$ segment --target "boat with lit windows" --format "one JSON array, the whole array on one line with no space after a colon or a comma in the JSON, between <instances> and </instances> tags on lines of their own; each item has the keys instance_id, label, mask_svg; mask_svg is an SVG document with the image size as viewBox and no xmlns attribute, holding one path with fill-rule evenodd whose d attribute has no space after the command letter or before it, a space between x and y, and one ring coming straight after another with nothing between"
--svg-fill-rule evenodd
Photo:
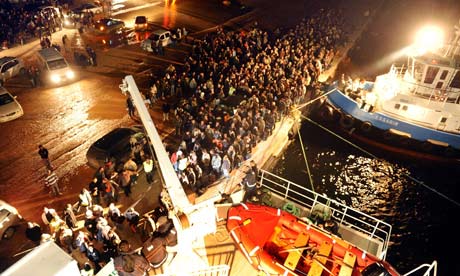
<instances>
[{"instance_id":1,"label":"boat with lit windows","mask_svg":"<svg viewBox=\"0 0 460 276\"><path fill-rule=\"evenodd\" d=\"M427 27L420 32L419 39L412 45L401 51L407 58L407 62L401 66L393 64L388 73L377 76L374 82L359 80L343 80L334 82L331 88L324 94L325 100L319 112L321 118L338 124L342 130L359 137L365 137L368 141L377 142L388 147L403 150L409 150L420 153L428 154L446 159L459 160L460 155L460 24L455 27L455 33L449 44L433 43L442 36L439 30L433 27Z\"/></svg>"},{"instance_id":2,"label":"boat with lit windows","mask_svg":"<svg viewBox=\"0 0 460 276\"><path fill-rule=\"evenodd\" d=\"M227 228L235 242L253 267L267 275L337 275L341 276L392 275L400 275L390 264L348 242L341 238L339 234L335 234L316 225L308 220L304 220L287 211L271 207L249 203L242 203L232 206L228 211Z\"/></svg>"}]
</instances>

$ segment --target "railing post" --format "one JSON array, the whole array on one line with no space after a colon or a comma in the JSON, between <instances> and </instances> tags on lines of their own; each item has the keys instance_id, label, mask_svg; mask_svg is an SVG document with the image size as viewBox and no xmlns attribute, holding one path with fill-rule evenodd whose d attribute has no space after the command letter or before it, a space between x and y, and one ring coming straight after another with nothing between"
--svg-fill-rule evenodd
<instances>
[{"instance_id":1,"label":"railing post","mask_svg":"<svg viewBox=\"0 0 460 276\"><path fill-rule=\"evenodd\" d=\"M263 170L262 169L260 177L259 184L262 185L264 177L265 171Z\"/></svg>"},{"instance_id":2,"label":"railing post","mask_svg":"<svg viewBox=\"0 0 460 276\"><path fill-rule=\"evenodd\" d=\"M342 213L342 217L340 223L341 224L342 224L344 220L348 210L348 206L345 206L344 212Z\"/></svg>"},{"instance_id":3,"label":"railing post","mask_svg":"<svg viewBox=\"0 0 460 276\"><path fill-rule=\"evenodd\" d=\"M287 183L286 193L285 191L284 200L288 199L287 198L290 187L291 182L289 180Z\"/></svg>"}]
</instances>

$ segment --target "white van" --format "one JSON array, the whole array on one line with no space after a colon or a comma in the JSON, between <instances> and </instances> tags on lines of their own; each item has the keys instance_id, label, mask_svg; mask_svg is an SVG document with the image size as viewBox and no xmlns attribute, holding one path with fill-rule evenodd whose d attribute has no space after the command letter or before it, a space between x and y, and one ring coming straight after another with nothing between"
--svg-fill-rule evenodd
<instances>
[{"instance_id":1,"label":"white van","mask_svg":"<svg viewBox=\"0 0 460 276\"><path fill-rule=\"evenodd\" d=\"M59 85L69 81L73 81L75 78L75 72L71 69L69 64L59 51L52 47L49 48L45 48L38 51L38 57L39 65L41 73L41 78L44 83L50 83L55 85Z\"/></svg>"},{"instance_id":2,"label":"white van","mask_svg":"<svg viewBox=\"0 0 460 276\"><path fill-rule=\"evenodd\" d=\"M161 43L163 47L167 46L172 43L170 31L162 29L153 32L149 35L147 39L143 40L140 45L142 49L148 51L148 52L152 52L154 51L153 47L157 47L155 46L159 44L157 43Z\"/></svg>"}]
</instances>

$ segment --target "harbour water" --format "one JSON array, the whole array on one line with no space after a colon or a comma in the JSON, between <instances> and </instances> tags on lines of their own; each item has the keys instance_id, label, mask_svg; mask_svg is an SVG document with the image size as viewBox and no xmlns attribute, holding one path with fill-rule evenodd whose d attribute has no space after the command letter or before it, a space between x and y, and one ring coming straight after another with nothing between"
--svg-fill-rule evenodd
<instances>
[{"instance_id":1,"label":"harbour water","mask_svg":"<svg viewBox=\"0 0 460 276\"><path fill-rule=\"evenodd\" d=\"M358 144L362 150L352 146L308 121L304 121L300 131L301 143L298 136L289 146L272 171L285 178L333 198L385 221L393 226L389 251L386 259L397 268L400 273L405 273L424 263L438 262L438 275L460 275L459 249L460 241L456 236L458 232L456 224L460 216L460 168L423 160L418 160L390 154L362 144ZM385 1L373 19L349 53L348 57L340 64L336 76L345 73L355 78L360 76L373 81L376 75L385 73L397 57L398 51L412 41L414 32L421 26L432 23L438 24L446 30L447 34L453 30L453 25L458 23L460 10L458 1ZM304 160L301 144L305 148L308 166ZM310 184L309 172L312 180Z\"/></svg>"},{"instance_id":2,"label":"harbour water","mask_svg":"<svg viewBox=\"0 0 460 276\"><path fill-rule=\"evenodd\" d=\"M438 263L438 275L460 275L460 267L458 250L460 243L456 236L457 231L454 225L460 211L458 187L460 180L460 172L457 168L441 166L435 163L426 162L404 161L387 154L371 152L371 156L367 153L345 142L315 125L306 121L302 125L300 133L308 162L304 160L299 136L290 144L272 171L285 178L319 192L380 219L392 225L391 245L386 259L395 266L400 273L405 273L423 263L430 263L435 259ZM313 183L309 183L309 173ZM366 145L358 145L364 149Z\"/></svg>"}]
</instances>

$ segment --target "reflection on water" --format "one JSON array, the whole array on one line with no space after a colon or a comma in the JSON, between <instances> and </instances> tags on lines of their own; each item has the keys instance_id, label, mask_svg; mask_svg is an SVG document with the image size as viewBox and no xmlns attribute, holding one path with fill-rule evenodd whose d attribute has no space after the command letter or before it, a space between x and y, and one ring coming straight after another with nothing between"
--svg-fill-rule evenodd
<instances>
[{"instance_id":1,"label":"reflection on water","mask_svg":"<svg viewBox=\"0 0 460 276\"><path fill-rule=\"evenodd\" d=\"M326 195L352 207L382 220L393 226L389 251L386 259L395 266L400 273L405 273L419 265L437 260L439 264L438 272L446 270L451 273L454 268L460 270L460 266L454 256L442 250L444 234L452 229L449 223L452 217L458 217L459 207L438 195L434 190L442 190L445 194L454 196L460 178L457 172L439 167L434 165L428 169L411 164L405 164L376 159L369 157L365 154L308 124L303 124L301 132L315 191ZM303 161L302 151L299 141L293 141L272 171L285 178L311 189L309 181L307 165ZM459 240L452 241L459 246ZM438 273L438 275L454 275L448 274ZM424 181L422 186L419 181ZM433 189L427 189L424 185Z\"/></svg>"},{"instance_id":2,"label":"reflection on water","mask_svg":"<svg viewBox=\"0 0 460 276\"><path fill-rule=\"evenodd\" d=\"M400 197L403 185L406 181L401 176L408 172L403 168L399 168L395 165L390 164L386 162L361 156L349 155L342 162L336 158L335 151L318 154L314 159L315 164L323 164L316 169L330 172L326 174L318 174L325 189L326 194L333 195L339 201L369 214L378 214L390 216L394 215L391 209L386 206L393 206Z\"/></svg>"}]
</instances>

